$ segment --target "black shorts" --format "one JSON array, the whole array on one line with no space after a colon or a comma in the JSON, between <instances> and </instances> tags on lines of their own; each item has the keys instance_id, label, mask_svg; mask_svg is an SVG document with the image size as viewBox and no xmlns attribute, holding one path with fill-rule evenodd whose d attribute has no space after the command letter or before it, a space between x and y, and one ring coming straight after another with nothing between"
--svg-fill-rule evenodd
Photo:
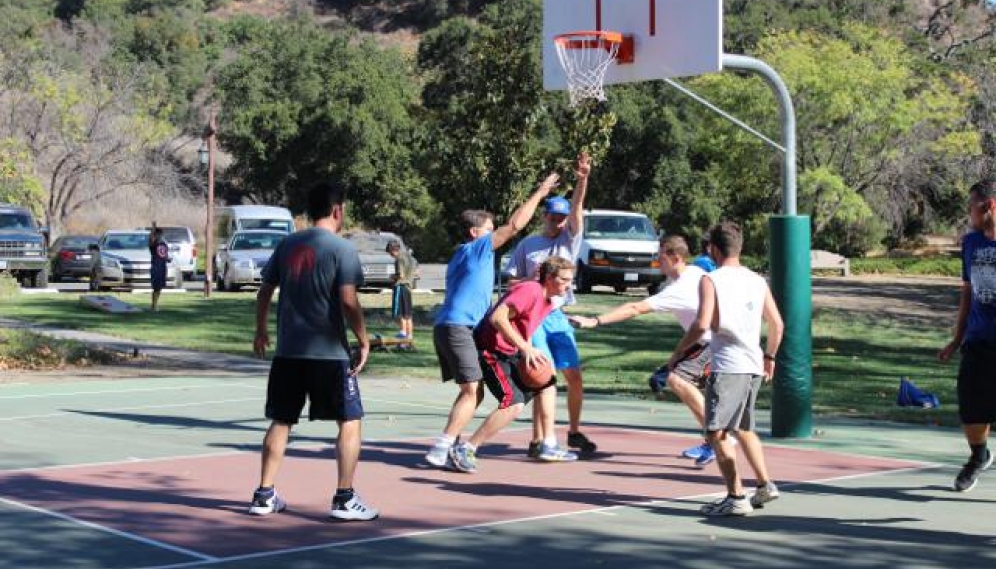
<instances>
[{"instance_id":1,"label":"black shorts","mask_svg":"<svg viewBox=\"0 0 996 569\"><path fill-rule=\"evenodd\" d=\"M166 287L167 277L167 267L165 263L160 264L154 261L153 260L150 271L151 283L151 288L155 290L161 290Z\"/></svg>"},{"instance_id":2,"label":"black shorts","mask_svg":"<svg viewBox=\"0 0 996 569\"><path fill-rule=\"evenodd\" d=\"M533 390L523 386L519 379L516 363L520 359L518 355L509 355L483 350L478 353L485 383L492 394L499 402L498 409L504 409L519 403L528 404L539 391L556 384L555 375L545 387Z\"/></svg>"},{"instance_id":3,"label":"black shorts","mask_svg":"<svg viewBox=\"0 0 996 569\"><path fill-rule=\"evenodd\" d=\"M392 297L392 314L393 318L412 318L413 306L410 286L406 285L395 285Z\"/></svg>"},{"instance_id":4,"label":"black shorts","mask_svg":"<svg viewBox=\"0 0 996 569\"><path fill-rule=\"evenodd\" d=\"M298 423L306 398L309 402L309 420L326 420L347 421L360 419L364 416L357 378L349 374L349 362L344 360L314 359L275 357L271 366L268 383L265 416L270 419L289 424Z\"/></svg>"},{"instance_id":5,"label":"black shorts","mask_svg":"<svg viewBox=\"0 0 996 569\"><path fill-rule=\"evenodd\" d=\"M965 342L961 348L961 359L958 376L957 388L961 424L990 424L996 422L996 345Z\"/></svg>"}]
</instances>

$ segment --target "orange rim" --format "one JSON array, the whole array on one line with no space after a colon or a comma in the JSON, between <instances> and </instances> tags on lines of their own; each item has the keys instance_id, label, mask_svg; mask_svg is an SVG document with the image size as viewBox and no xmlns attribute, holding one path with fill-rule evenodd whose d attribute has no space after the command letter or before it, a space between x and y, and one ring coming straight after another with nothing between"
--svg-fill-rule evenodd
<instances>
[{"instance_id":1,"label":"orange rim","mask_svg":"<svg viewBox=\"0 0 996 569\"><path fill-rule=\"evenodd\" d=\"M606 47L610 47L613 45L621 45L623 42L623 37L621 33L608 31L579 31L560 34L554 37L554 43L557 45L567 49L588 49Z\"/></svg>"}]
</instances>

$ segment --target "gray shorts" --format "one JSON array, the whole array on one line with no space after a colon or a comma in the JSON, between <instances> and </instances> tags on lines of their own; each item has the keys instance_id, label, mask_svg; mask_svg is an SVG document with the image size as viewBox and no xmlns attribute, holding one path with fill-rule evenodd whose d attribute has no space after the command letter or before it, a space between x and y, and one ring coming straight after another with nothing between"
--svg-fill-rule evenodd
<instances>
[{"instance_id":1,"label":"gray shorts","mask_svg":"<svg viewBox=\"0 0 996 569\"><path fill-rule=\"evenodd\" d=\"M690 383L700 390L705 390L706 386L706 380L709 374L711 355L708 344L696 344L682 355L682 359L678 362L672 371L673 374Z\"/></svg>"},{"instance_id":2,"label":"gray shorts","mask_svg":"<svg viewBox=\"0 0 996 569\"><path fill-rule=\"evenodd\" d=\"M473 337L473 328L469 326L451 325L435 325L433 332L434 346L440 366L443 381L454 380L458 383L464 383L480 381L484 376L479 363L479 355Z\"/></svg>"},{"instance_id":3,"label":"gray shorts","mask_svg":"<svg viewBox=\"0 0 996 569\"><path fill-rule=\"evenodd\" d=\"M762 375L717 373L711 373L707 380L705 399L706 432L727 431L731 432L742 431L753 431L755 427L755 407L757 395L763 379Z\"/></svg>"}]
</instances>

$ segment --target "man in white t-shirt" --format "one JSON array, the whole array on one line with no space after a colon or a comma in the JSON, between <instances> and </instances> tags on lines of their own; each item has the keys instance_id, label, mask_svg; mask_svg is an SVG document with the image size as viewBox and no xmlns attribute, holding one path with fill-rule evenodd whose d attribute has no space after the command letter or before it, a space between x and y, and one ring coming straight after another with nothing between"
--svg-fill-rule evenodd
<instances>
[{"instance_id":1,"label":"man in white t-shirt","mask_svg":"<svg viewBox=\"0 0 996 569\"><path fill-rule=\"evenodd\" d=\"M620 322L651 312L670 312L675 316L683 330L687 330L696 318L699 304L699 282L706 273L698 266L686 264L686 259L690 253L685 239L679 236L671 236L660 239L659 250L660 270L667 278L667 285L658 293L641 301L624 304L596 317L571 316L569 320L582 329ZM683 356L674 366L663 366L667 385L690 410L698 423L704 427L704 403L703 392L709 368L710 353L709 349L710 335L708 330ZM715 459L715 454L708 442L683 451L682 456L695 459L698 467L704 467Z\"/></svg>"},{"instance_id":2,"label":"man in white t-shirt","mask_svg":"<svg viewBox=\"0 0 996 569\"><path fill-rule=\"evenodd\" d=\"M765 279L739 263L744 238L738 224L724 221L709 231L709 253L719 267L699 280L699 312L669 361L672 366L681 361L684 351L699 342L704 335L711 332L712 370L707 382L705 428L709 440L718 455L716 460L724 479L728 496L702 507L702 513L709 516L744 515L779 497L778 489L768 474L762 445L755 431L755 403L760 384L773 378L776 354L784 331L782 318ZM753 470L758 486L756 492L747 499L737 468L737 457L730 440L735 433ZM766 348L763 352L760 345L762 322L767 324Z\"/></svg>"}]
</instances>

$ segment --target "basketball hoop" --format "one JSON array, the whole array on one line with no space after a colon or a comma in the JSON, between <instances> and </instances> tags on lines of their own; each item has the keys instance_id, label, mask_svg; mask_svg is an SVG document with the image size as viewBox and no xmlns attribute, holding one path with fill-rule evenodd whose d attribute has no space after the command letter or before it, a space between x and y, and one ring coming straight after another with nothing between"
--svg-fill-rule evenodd
<instances>
[{"instance_id":1,"label":"basketball hoop","mask_svg":"<svg viewBox=\"0 0 996 569\"><path fill-rule=\"evenodd\" d=\"M620 58L620 52L624 42L624 36L619 32L596 31L579 31L555 35L554 42L560 63L565 73L571 107L576 106L586 99L605 100L603 85L606 72L611 64Z\"/></svg>"}]
</instances>

